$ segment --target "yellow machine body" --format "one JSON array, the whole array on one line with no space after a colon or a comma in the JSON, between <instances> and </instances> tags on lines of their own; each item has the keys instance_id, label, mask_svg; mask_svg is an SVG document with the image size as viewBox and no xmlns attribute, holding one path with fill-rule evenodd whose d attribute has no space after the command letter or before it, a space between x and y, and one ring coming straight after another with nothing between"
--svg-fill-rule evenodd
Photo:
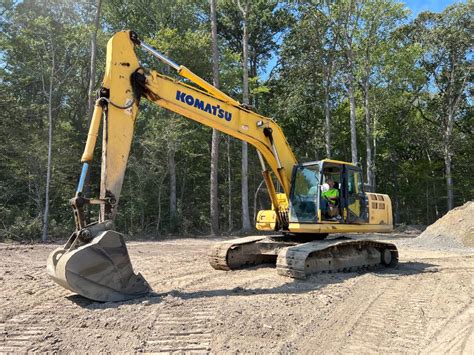
<instances>
[{"instance_id":1,"label":"yellow machine body","mask_svg":"<svg viewBox=\"0 0 474 355\"><path fill-rule=\"evenodd\" d=\"M270 210L262 210L258 211L257 215L256 224L256 229L260 231L275 231L279 229L278 222L278 218L275 205L274 206L273 202ZM278 202L277 206L279 206L280 210L288 214L288 209L289 205L287 196L283 193L277 193L276 196Z\"/></svg>"}]
</instances>

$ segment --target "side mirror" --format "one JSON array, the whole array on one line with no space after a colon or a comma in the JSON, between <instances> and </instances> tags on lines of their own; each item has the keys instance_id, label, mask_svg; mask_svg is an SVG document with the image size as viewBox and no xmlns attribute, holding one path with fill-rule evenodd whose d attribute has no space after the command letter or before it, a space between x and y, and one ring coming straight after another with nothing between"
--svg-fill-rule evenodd
<instances>
[{"instance_id":1,"label":"side mirror","mask_svg":"<svg viewBox=\"0 0 474 355\"><path fill-rule=\"evenodd\" d=\"M365 183L364 184L364 191L367 192L373 192L373 188L372 185Z\"/></svg>"}]
</instances>

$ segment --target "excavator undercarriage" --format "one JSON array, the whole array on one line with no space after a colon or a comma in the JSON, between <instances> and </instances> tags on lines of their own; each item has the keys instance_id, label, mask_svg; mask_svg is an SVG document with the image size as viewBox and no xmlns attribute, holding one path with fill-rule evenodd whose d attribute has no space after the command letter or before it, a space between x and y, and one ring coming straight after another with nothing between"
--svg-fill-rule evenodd
<instances>
[{"instance_id":1,"label":"excavator undercarriage","mask_svg":"<svg viewBox=\"0 0 474 355\"><path fill-rule=\"evenodd\" d=\"M277 274L299 279L303 279L312 274L323 272L347 272L377 266L394 267L398 261L398 251L394 244L370 240L335 237L323 241L319 235L300 237L291 237L284 235L276 235L274 236L258 236L246 237L218 243L211 250L209 254L209 260L212 267L218 270L233 270L263 264L276 264Z\"/></svg>"}]
</instances>

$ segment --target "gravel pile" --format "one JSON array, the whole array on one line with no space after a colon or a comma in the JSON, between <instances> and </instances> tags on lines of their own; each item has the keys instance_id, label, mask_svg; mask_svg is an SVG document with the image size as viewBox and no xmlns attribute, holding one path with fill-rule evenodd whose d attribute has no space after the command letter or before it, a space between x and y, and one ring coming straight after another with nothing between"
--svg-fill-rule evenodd
<instances>
[{"instance_id":1,"label":"gravel pile","mask_svg":"<svg viewBox=\"0 0 474 355\"><path fill-rule=\"evenodd\" d=\"M454 209L449 212L444 216L431 225L413 241L414 245L422 247L443 249L448 248L474 248L474 201L470 201L461 206Z\"/></svg>"}]
</instances>

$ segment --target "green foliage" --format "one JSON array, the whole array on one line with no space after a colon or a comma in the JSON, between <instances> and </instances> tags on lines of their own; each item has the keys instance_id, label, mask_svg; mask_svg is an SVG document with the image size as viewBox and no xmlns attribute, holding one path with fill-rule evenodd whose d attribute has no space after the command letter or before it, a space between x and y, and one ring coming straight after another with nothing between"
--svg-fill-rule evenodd
<instances>
[{"instance_id":1,"label":"green foliage","mask_svg":"<svg viewBox=\"0 0 474 355\"><path fill-rule=\"evenodd\" d=\"M341 27L349 21L354 31L355 77L360 84L368 76L377 191L388 193L392 198L396 220L405 223L430 223L446 212L445 149L451 148L455 206L474 198L472 179L474 175L472 36L472 1L451 6L441 13L423 13L413 20L407 19L407 9L400 3L388 0L324 2L320 1L279 2L258 0L249 2L249 57L251 101L259 112L275 119L282 127L299 160L306 161L324 158L324 101L327 88L332 122L332 154L335 159L350 160L349 104L345 88L347 65ZM47 154L47 88L53 78L53 163L50 200L51 208L51 237L67 237L73 229L72 213L67 201L73 195L80 167L79 161L86 135L87 95L90 66L90 35L93 28L94 4L93 0L5 1L0 3L0 103L0 240L26 240L39 238L43 211ZM156 237L170 233L191 234L209 232L210 129L142 101L117 219L119 229L131 235ZM207 1L174 0L142 1L104 0L98 40L97 89L103 76L106 41L116 30L134 29L146 42L211 82L211 59L209 5ZM218 1L218 23L222 89L239 100L241 94L242 66L241 60L242 16L235 0ZM219 189L222 231L228 230L229 180L232 188L230 198L234 228L240 225L240 142L222 135L219 166ZM362 86L357 86L356 91L358 147L364 163L365 134ZM249 156L249 192L252 217L254 194L262 179L257 158L252 149ZM176 174L177 216L170 214L170 165L174 161ZM168 68L149 56L139 52L143 66L174 76ZM455 112L452 133L446 140L447 117L455 92L460 93ZM92 196L98 194L100 148L92 167ZM279 59L269 78L263 80L263 70L275 54ZM262 191L256 197L257 209L269 207ZM97 210L91 209L90 218L97 218Z\"/></svg>"},{"instance_id":2,"label":"green foliage","mask_svg":"<svg viewBox=\"0 0 474 355\"><path fill-rule=\"evenodd\" d=\"M6 6L3 15L1 43L4 66L1 79L2 89L0 93L2 102L9 103L1 110L0 129L1 143L0 160L2 173L0 202L3 210L9 215L3 228L10 233L23 237L39 237L31 235L37 231L37 220L41 220L44 197L47 150L47 108L49 82L53 79L52 108L54 130L53 150L52 211L52 235L67 229L69 223L72 219L67 207L64 203L64 198L74 184L76 167L71 157L79 154L81 148L80 133L84 130L85 98L86 87L82 85L81 73L87 65L89 55L84 48L88 40L85 21L78 20L78 10L82 3L77 3L77 9L72 6L73 2L63 1L26 1ZM16 229L17 224L24 227Z\"/></svg>"}]
</instances>

